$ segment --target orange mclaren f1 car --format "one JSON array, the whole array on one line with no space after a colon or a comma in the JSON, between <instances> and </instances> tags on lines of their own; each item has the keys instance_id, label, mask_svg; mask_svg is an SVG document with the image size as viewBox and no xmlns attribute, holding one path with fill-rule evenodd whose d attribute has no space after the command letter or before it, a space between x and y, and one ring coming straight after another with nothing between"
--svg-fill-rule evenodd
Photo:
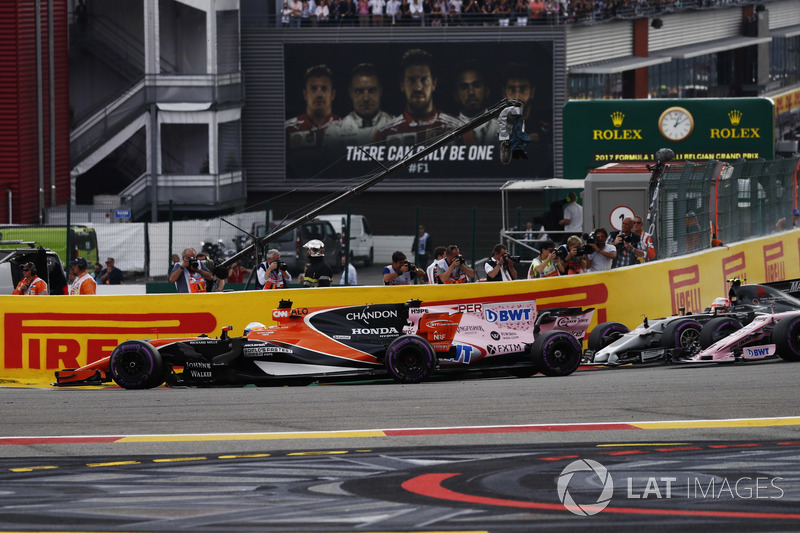
<instances>
[{"instance_id":1,"label":"orange mclaren f1 car","mask_svg":"<svg viewBox=\"0 0 800 533\"><path fill-rule=\"evenodd\" d=\"M156 387L166 382L170 386L232 386L249 384L306 383L322 380L373 377L390 377L401 383L416 383L436 372L501 369L518 376L531 376L538 372L550 376L568 375L576 370L581 360L581 341L593 315L593 309L568 308L537 311L535 301L503 301L508 297L471 303L447 302L428 305L416 300L404 303L314 308L296 306L284 299L271 315L276 325L249 324L243 336L230 336L230 327L223 328L221 337L163 338L124 341L107 357L80 368L56 371L56 385L90 385L113 381L124 389L143 389Z\"/></svg>"}]
</instances>

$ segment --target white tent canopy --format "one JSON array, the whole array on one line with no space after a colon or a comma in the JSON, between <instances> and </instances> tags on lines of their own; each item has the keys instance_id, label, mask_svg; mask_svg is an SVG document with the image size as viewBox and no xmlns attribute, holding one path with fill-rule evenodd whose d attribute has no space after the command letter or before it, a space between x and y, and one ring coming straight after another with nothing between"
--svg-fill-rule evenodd
<instances>
[{"instance_id":1,"label":"white tent canopy","mask_svg":"<svg viewBox=\"0 0 800 533\"><path fill-rule=\"evenodd\" d=\"M511 190L530 190L561 189L582 189L584 186L584 179L577 179L549 178L551 179L533 180L511 180L506 182L501 188L502 191Z\"/></svg>"},{"instance_id":2,"label":"white tent canopy","mask_svg":"<svg viewBox=\"0 0 800 533\"><path fill-rule=\"evenodd\" d=\"M531 180L510 180L501 186L501 208L503 220L503 229L508 230L507 210L508 200L507 196L510 191L541 191L553 189L584 189L584 179L577 179L549 178L551 179Z\"/></svg>"}]
</instances>

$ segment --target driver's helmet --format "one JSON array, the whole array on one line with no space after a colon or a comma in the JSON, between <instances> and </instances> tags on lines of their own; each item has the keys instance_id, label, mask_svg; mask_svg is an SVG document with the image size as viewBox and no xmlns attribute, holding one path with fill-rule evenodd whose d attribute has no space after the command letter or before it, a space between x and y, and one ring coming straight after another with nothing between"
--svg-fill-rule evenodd
<instances>
[{"instance_id":1,"label":"driver's helmet","mask_svg":"<svg viewBox=\"0 0 800 533\"><path fill-rule=\"evenodd\" d=\"M311 257L320 257L325 255L324 243L318 239L314 239L307 242L304 246L308 250Z\"/></svg>"},{"instance_id":2,"label":"driver's helmet","mask_svg":"<svg viewBox=\"0 0 800 533\"><path fill-rule=\"evenodd\" d=\"M712 312L720 313L726 311L730 308L731 304L731 300L727 298L719 297L712 302L711 307Z\"/></svg>"},{"instance_id":3,"label":"driver's helmet","mask_svg":"<svg viewBox=\"0 0 800 533\"><path fill-rule=\"evenodd\" d=\"M245 326L244 331L244 336L247 336L251 331L255 331L266 330L267 328L265 325L259 322L251 322Z\"/></svg>"}]
</instances>

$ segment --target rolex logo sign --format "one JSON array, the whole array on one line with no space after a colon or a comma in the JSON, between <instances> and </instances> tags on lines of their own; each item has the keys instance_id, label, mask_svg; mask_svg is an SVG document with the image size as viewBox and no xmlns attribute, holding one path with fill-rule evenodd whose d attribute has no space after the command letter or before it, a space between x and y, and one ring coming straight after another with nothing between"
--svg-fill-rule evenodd
<instances>
[{"instance_id":1,"label":"rolex logo sign","mask_svg":"<svg viewBox=\"0 0 800 533\"><path fill-rule=\"evenodd\" d=\"M642 140L642 129L621 129L625 116L625 114L620 111L614 111L610 116L613 126L617 129L592 130L593 134L593 140Z\"/></svg>"},{"instance_id":2,"label":"rolex logo sign","mask_svg":"<svg viewBox=\"0 0 800 533\"><path fill-rule=\"evenodd\" d=\"M736 109L732 109L727 114L728 119L732 127L728 128L710 128L710 139L757 139L761 138L760 127L740 127L744 113Z\"/></svg>"}]
</instances>

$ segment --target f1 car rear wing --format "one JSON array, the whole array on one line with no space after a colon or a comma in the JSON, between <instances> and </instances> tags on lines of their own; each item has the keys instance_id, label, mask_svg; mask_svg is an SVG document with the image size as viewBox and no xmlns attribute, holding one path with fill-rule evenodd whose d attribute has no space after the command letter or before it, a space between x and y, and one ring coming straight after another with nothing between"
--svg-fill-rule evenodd
<instances>
[{"instance_id":1,"label":"f1 car rear wing","mask_svg":"<svg viewBox=\"0 0 800 533\"><path fill-rule=\"evenodd\" d=\"M419 150L409 154L399 161L388 167L384 166L382 171L353 187L346 190L337 196L316 206L311 208L303 215L298 217L291 222L259 238L251 245L246 247L220 264L221 267L227 267L251 253L255 247L256 251L263 249L266 243L273 241L282 235L290 231L350 197L360 193L428 155L443 145L456 139L494 118L498 117L503 110L509 107L522 107L522 101L503 99L495 105L476 117L455 129L444 134Z\"/></svg>"}]
</instances>

